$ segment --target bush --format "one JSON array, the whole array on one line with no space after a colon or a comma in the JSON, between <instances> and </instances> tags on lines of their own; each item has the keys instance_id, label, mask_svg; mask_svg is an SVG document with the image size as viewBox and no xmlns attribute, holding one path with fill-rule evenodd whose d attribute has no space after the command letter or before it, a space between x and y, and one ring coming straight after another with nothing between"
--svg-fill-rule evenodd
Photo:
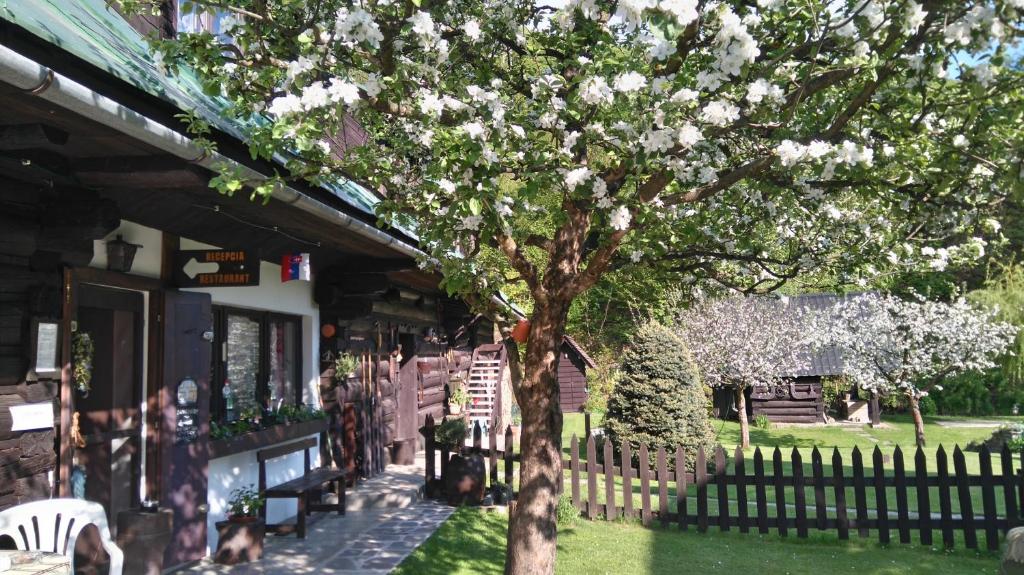
<instances>
[{"instance_id":1,"label":"bush","mask_svg":"<svg viewBox=\"0 0 1024 575\"><path fill-rule=\"evenodd\" d=\"M840 412L840 407L845 408L843 401L844 394L851 392L854 388L854 384L847 378L843 376L827 376L822 379L822 394L823 404L826 412Z\"/></svg>"},{"instance_id":2,"label":"bush","mask_svg":"<svg viewBox=\"0 0 1024 575\"><path fill-rule=\"evenodd\" d=\"M580 516L580 511L573 505L570 494L564 493L560 495L556 509L556 519L557 525L564 527L571 527L576 525Z\"/></svg>"},{"instance_id":3,"label":"bush","mask_svg":"<svg viewBox=\"0 0 1024 575\"><path fill-rule=\"evenodd\" d=\"M616 362L616 356L609 351L599 353L596 359L596 368L588 369L586 374L588 397L583 407L588 413L602 413L606 411L609 398L620 376L619 368Z\"/></svg>"},{"instance_id":4,"label":"bush","mask_svg":"<svg viewBox=\"0 0 1024 575\"><path fill-rule=\"evenodd\" d=\"M464 444L466 438L468 434L468 428L465 420L461 418L452 418L444 420L435 430L435 442L440 447L446 447L451 450L453 450Z\"/></svg>"},{"instance_id":5,"label":"bush","mask_svg":"<svg viewBox=\"0 0 1024 575\"><path fill-rule=\"evenodd\" d=\"M624 439L636 448L645 443L651 451L663 446L671 452L679 445L693 453L699 446L708 451L714 446L714 433L708 419L707 395L681 340L667 328L654 322L649 322L638 329L623 356L621 367L621 376L609 400L603 425L617 450Z\"/></svg>"},{"instance_id":6,"label":"bush","mask_svg":"<svg viewBox=\"0 0 1024 575\"><path fill-rule=\"evenodd\" d=\"M756 416L754 420L754 426L759 429L766 430L771 428L771 423L769 419L765 414L761 413Z\"/></svg>"}]
</instances>

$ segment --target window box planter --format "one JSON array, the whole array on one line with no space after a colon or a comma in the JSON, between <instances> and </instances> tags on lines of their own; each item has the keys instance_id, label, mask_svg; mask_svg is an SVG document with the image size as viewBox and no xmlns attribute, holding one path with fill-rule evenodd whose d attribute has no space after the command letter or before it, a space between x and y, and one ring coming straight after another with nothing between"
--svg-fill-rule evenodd
<instances>
[{"instance_id":1,"label":"window box planter","mask_svg":"<svg viewBox=\"0 0 1024 575\"><path fill-rule=\"evenodd\" d=\"M275 425L268 428L231 437L211 441L209 445L209 459L214 459L257 449L323 432L328 428L328 419L323 419Z\"/></svg>"}]
</instances>

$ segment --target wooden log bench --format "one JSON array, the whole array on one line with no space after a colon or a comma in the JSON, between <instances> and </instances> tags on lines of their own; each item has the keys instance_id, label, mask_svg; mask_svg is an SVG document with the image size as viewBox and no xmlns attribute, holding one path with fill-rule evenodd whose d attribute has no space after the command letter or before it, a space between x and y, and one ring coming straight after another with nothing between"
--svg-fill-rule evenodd
<instances>
[{"instance_id":1,"label":"wooden log bench","mask_svg":"<svg viewBox=\"0 0 1024 575\"><path fill-rule=\"evenodd\" d=\"M296 533L298 538L306 538L306 517L315 511L335 511L340 515L345 515L345 470L328 468L311 469L311 458L309 449L316 447L317 443L313 437L302 440L257 451L257 458L259 465L259 492L267 499L297 499L297 519L295 524L266 524L267 532L282 534ZM272 487L267 486L266 467L267 461L294 453L302 450L304 457L303 475ZM311 496L320 494L322 487L333 482L337 485L337 503L332 504L310 501ZM266 505L260 511L262 519L266 520Z\"/></svg>"}]
</instances>

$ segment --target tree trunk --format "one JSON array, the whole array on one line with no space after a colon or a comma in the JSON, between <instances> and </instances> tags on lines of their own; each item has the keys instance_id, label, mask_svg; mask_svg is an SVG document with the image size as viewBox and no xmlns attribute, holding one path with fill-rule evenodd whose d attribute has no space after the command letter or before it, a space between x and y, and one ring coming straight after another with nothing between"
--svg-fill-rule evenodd
<instances>
[{"instance_id":1,"label":"tree trunk","mask_svg":"<svg viewBox=\"0 0 1024 575\"><path fill-rule=\"evenodd\" d=\"M518 496L511 509L507 538L505 573L511 575L549 575L554 573L557 545L556 510L562 465L561 441L562 417L558 400L557 368L568 305L552 308L536 307L531 319L531 325L517 397L522 415L521 456Z\"/></svg>"},{"instance_id":2,"label":"tree trunk","mask_svg":"<svg viewBox=\"0 0 1024 575\"><path fill-rule=\"evenodd\" d=\"M749 430L749 424L747 416L746 404L744 390L744 386L737 386L735 390L737 411L740 425L741 441L741 446L744 450L750 446Z\"/></svg>"},{"instance_id":3,"label":"tree trunk","mask_svg":"<svg viewBox=\"0 0 1024 575\"><path fill-rule=\"evenodd\" d=\"M880 403L878 391L872 391L869 400L869 409L870 423L872 427L877 427L881 425L880 412Z\"/></svg>"},{"instance_id":4,"label":"tree trunk","mask_svg":"<svg viewBox=\"0 0 1024 575\"><path fill-rule=\"evenodd\" d=\"M915 429L916 442L918 447L925 447L926 443L925 441L924 424L919 404L919 399L915 394L910 394L909 399L914 423Z\"/></svg>"}]
</instances>

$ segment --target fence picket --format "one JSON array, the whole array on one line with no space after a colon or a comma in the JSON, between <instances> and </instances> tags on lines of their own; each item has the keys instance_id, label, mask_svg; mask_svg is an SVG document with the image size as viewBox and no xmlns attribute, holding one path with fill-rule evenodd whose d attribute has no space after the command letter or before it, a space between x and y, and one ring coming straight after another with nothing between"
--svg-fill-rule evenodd
<instances>
[{"instance_id":1,"label":"fence picket","mask_svg":"<svg viewBox=\"0 0 1024 575\"><path fill-rule=\"evenodd\" d=\"M659 446L656 455L657 473L659 501L659 516L660 522L663 527L667 527L669 522L668 484L668 473L666 452L663 446Z\"/></svg>"},{"instance_id":2,"label":"fence picket","mask_svg":"<svg viewBox=\"0 0 1024 575\"><path fill-rule=\"evenodd\" d=\"M852 453L853 479L855 498L856 516L857 528L859 537L864 538L868 537L866 496L863 457L859 448L855 446Z\"/></svg>"},{"instance_id":3,"label":"fence picket","mask_svg":"<svg viewBox=\"0 0 1024 575\"><path fill-rule=\"evenodd\" d=\"M777 521L777 527L779 535L784 537L788 535L787 511L785 501L785 476L781 451L779 447L775 447L773 454L773 466L775 490L775 502Z\"/></svg>"},{"instance_id":4,"label":"fence picket","mask_svg":"<svg viewBox=\"0 0 1024 575\"><path fill-rule=\"evenodd\" d=\"M597 462L595 441L593 435L587 437L586 451L587 455L587 487L588 491L587 504L587 517L592 520L596 519L598 514L597 493L597 484L598 466Z\"/></svg>"},{"instance_id":5,"label":"fence picket","mask_svg":"<svg viewBox=\"0 0 1024 575\"><path fill-rule=\"evenodd\" d=\"M706 456L703 447L699 447L697 453L695 467L695 481L697 488L697 527L699 532L706 532L708 525L707 477L707 469Z\"/></svg>"},{"instance_id":6,"label":"fence picket","mask_svg":"<svg viewBox=\"0 0 1024 575\"><path fill-rule=\"evenodd\" d=\"M749 513L747 500L745 466L745 460L743 451L741 447L737 446L734 455L734 473L736 481L736 486L737 502L739 521L739 528L742 533L749 533Z\"/></svg>"},{"instance_id":7,"label":"fence picket","mask_svg":"<svg viewBox=\"0 0 1024 575\"><path fill-rule=\"evenodd\" d=\"M612 443L606 436L603 448L604 464L605 486L605 517L610 520L616 519L617 515L617 508L615 499L614 464L614 459Z\"/></svg>"},{"instance_id":8,"label":"fence picket","mask_svg":"<svg viewBox=\"0 0 1024 575\"><path fill-rule=\"evenodd\" d=\"M955 446L953 454L954 468L956 480L960 514L962 523L965 543L968 549L977 549L977 536L970 490L970 478L967 474L965 456L959 446Z\"/></svg>"},{"instance_id":9,"label":"fence picket","mask_svg":"<svg viewBox=\"0 0 1024 575\"><path fill-rule=\"evenodd\" d=\"M435 424L433 416L428 414L425 421L424 431L423 431L425 439L424 443L425 455L425 473L426 485L429 490L431 482L436 478L435 471Z\"/></svg>"},{"instance_id":10,"label":"fence picket","mask_svg":"<svg viewBox=\"0 0 1024 575\"><path fill-rule=\"evenodd\" d=\"M766 534L769 532L768 524L767 509L766 492L764 472L764 460L760 448L755 448L754 459L754 476L757 512L757 520L759 533Z\"/></svg>"},{"instance_id":11,"label":"fence picket","mask_svg":"<svg viewBox=\"0 0 1024 575\"><path fill-rule=\"evenodd\" d=\"M621 448L622 457L621 462L621 473L623 480L623 517L630 518L634 517L633 503L632 482L633 475L632 470L632 454L631 447L628 441L623 440Z\"/></svg>"},{"instance_id":12,"label":"fence picket","mask_svg":"<svg viewBox=\"0 0 1024 575\"><path fill-rule=\"evenodd\" d=\"M951 495L950 483L948 471L947 456L943 446L940 446L936 453L936 464L938 476L939 498L941 518L940 523L944 547L952 549L954 545L954 538L952 524Z\"/></svg>"},{"instance_id":13,"label":"fence picket","mask_svg":"<svg viewBox=\"0 0 1024 575\"><path fill-rule=\"evenodd\" d=\"M676 468L676 496L677 518L679 529L684 532L687 528L687 486L685 454L682 447L677 447L675 456Z\"/></svg>"},{"instance_id":14,"label":"fence picket","mask_svg":"<svg viewBox=\"0 0 1024 575\"><path fill-rule=\"evenodd\" d=\"M872 453L873 467L873 481L875 490L876 512L879 541L882 544L888 544L890 540L890 535L888 511L886 486L885 481L884 458L880 449L877 445Z\"/></svg>"},{"instance_id":15,"label":"fence picket","mask_svg":"<svg viewBox=\"0 0 1024 575\"><path fill-rule=\"evenodd\" d=\"M721 446L717 446L715 453L715 476L717 489L718 511L719 526L721 531L729 531L729 507L727 481L726 473L727 469L725 451Z\"/></svg>"},{"instance_id":16,"label":"fence picket","mask_svg":"<svg viewBox=\"0 0 1024 575\"><path fill-rule=\"evenodd\" d=\"M651 500L650 487L649 464L649 452L646 444L641 444L639 454L639 470L641 486L641 521L645 526L650 524L651 520Z\"/></svg>"},{"instance_id":17,"label":"fence picket","mask_svg":"<svg viewBox=\"0 0 1024 575\"><path fill-rule=\"evenodd\" d=\"M474 422L472 433L473 449L473 453L477 454L481 453L482 449L482 428L479 420Z\"/></svg>"},{"instance_id":18,"label":"fence picket","mask_svg":"<svg viewBox=\"0 0 1024 575\"><path fill-rule=\"evenodd\" d=\"M579 450L579 444L577 436L574 433L570 442L570 449L571 489L571 501L576 508L582 510L582 504L580 494L580 473Z\"/></svg>"},{"instance_id":19,"label":"fence picket","mask_svg":"<svg viewBox=\"0 0 1024 575\"><path fill-rule=\"evenodd\" d=\"M822 457L820 452L816 446L812 449L812 471L814 486L814 492L816 519L816 526L819 531L824 531L827 527L827 515L825 490L826 488L824 478Z\"/></svg>"},{"instance_id":20,"label":"fence picket","mask_svg":"<svg viewBox=\"0 0 1024 575\"><path fill-rule=\"evenodd\" d=\"M488 438L489 456L488 460L489 466L489 480L492 487L498 482L497 455L497 425L493 424L489 426L488 433Z\"/></svg>"},{"instance_id":21,"label":"fence picket","mask_svg":"<svg viewBox=\"0 0 1024 575\"><path fill-rule=\"evenodd\" d=\"M514 459L513 451L514 447L513 443L514 438L511 425L508 425L505 432L504 455L504 481L511 490L513 483ZM562 476L564 478L564 473L560 473L560 484Z\"/></svg>"},{"instance_id":22,"label":"fence picket","mask_svg":"<svg viewBox=\"0 0 1024 575\"><path fill-rule=\"evenodd\" d=\"M904 459L902 450L899 446L895 446L893 454L894 481L897 511L897 525L899 533L900 542L904 544L910 543L909 509L908 502L908 484L906 480Z\"/></svg>"},{"instance_id":23,"label":"fence picket","mask_svg":"<svg viewBox=\"0 0 1024 575\"><path fill-rule=\"evenodd\" d=\"M917 495L918 509L918 520L920 532L920 537L922 545L930 546L932 543L932 522L930 502L930 493L928 485L928 477L926 457L922 448L918 447L915 454L915 479Z\"/></svg>"},{"instance_id":24,"label":"fence picket","mask_svg":"<svg viewBox=\"0 0 1024 575\"><path fill-rule=\"evenodd\" d=\"M808 534L805 483L802 457L798 448L794 447L791 453L791 461L793 480L796 530L799 538L806 538Z\"/></svg>"},{"instance_id":25,"label":"fence picket","mask_svg":"<svg viewBox=\"0 0 1024 575\"><path fill-rule=\"evenodd\" d=\"M836 520L838 532L838 536L840 540L845 540L849 538L849 522L846 501L846 490L844 479L842 457L838 448L834 448L832 457L833 479L833 484L836 504Z\"/></svg>"},{"instance_id":26,"label":"fence picket","mask_svg":"<svg viewBox=\"0 0 1024 575\"><path fill-rule=\"evenodd\" d=\"M1018 481L1014 472L1014 467L1012 453L1008 444L1004 444L1001 453L1001 467L1002 471L1001 482L1003 486L1003 491L1007 521L1007 529L1017 526L1019 522L1019 512L1015 482Z\"/></svg>"},{"instance_id":27,"label":"fence picket","mask_svg":"<svg viewBox=\"0 0 1024 575\"><path fill-rule=\"evenodd\" d=\"M979 453L980 474L981 478L983 508L984 512L986 547L990 550L999 550L995 492L992 470L991 453L987 445L983 444Z\"/></svg>"}]
</instances>

